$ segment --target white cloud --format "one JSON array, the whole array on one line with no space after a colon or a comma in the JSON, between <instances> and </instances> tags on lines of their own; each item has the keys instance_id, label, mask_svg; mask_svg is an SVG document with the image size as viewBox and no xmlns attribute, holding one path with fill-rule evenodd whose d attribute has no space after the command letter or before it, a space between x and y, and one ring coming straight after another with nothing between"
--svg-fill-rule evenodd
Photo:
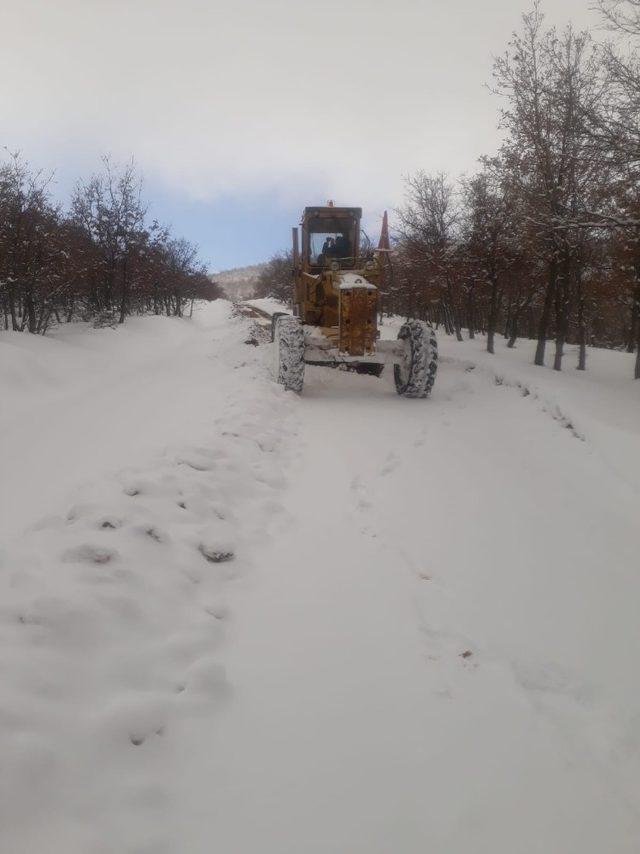
<instances>
[{"instance_id":1,"label":"white cloud","mask_svg":"<svg viewBox=\"0 0 640 854\"><path fill-rule=\"evenodd\" d=\"M520 14L513 0L438 2L434 0L324 0L318 3L301 0L237 0L223 3L212 0L113 0L2 1L3 49L0 58L0 143L33 152L48 165L71 160L84 172L100 152L109 151L121 159L134 155L148 177L202 200L225 193L248 195L272 191L275 203L322 201L326 196L376 209L399 201L402 176L420 167L458 172L472 168L477 156L496 147L496 99L482 87L490 79L491 53L501 52ZM586 0L548 4L551 19L572 15L580 25L588 20Z\"/></svg>"}]
</instances>

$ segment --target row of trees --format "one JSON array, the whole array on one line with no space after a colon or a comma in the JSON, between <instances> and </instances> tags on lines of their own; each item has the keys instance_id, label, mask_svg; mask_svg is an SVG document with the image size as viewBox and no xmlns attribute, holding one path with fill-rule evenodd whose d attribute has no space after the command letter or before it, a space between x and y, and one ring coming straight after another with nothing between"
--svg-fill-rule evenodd
<instances>
[{"instance_id":1,"label":"row of trees","mask_svg":"<svg viewBox=\"0 0 640 854\"><path fill-rule=\"evenodd\" d=\"M10 154L0 165L0 304L4 328L44 334L51 325L79 318L94 319L98 323L122 323L128 314L147 312L181 315L187 303L196 299L214 299L218 294L217 287L210 281L193 245L186 240L173 237L169 229L154 222L148 224L141 194L141 182L132 164L120 169L114 167L108 158L104 158L102 171L87 181L78 183L67 211L53 201L50 190L51 178L33 170L16 154Z\"/></svg>"},{"instance_id":2,"label":"row of trees","mask_svg":"<svg viewBox=\"0 0 640 854\"><path fill-rule=\"evenodd\" d=\"M497 331L505 334L511 347L520 335L537 339L536 364L543 365L548 339L555 338L554 367L561 370L566 342L579 343L578 368L586 368L586 344L637 350L635 376L640 378L640 60L632 41L640 36L640 0L600 0L600 11L610 28L632 39L623 51L622 40L601 44L569 25L562 33L546 26L538 4L524 17L521 31L514 35L506 53L495 61L493 89L502 100L501 123L503 142L496 154L482 158L478 173L453 182L444 174L417 173L406 180L406 202L396 213L396 237L390 259L392 272L385 283L384 310L433 321L461 339L464 333L487 332L487 349L493 353ZM265 269L258 287L262 293L288 297L290 259L287 254L275 256Z\"/></svg>"},{"instance_id":3,"label":"row of trees","mask_svg":"<svg viewBox=\"0 0 640 854\"><path fill-rule=\"evenodd\" d=\"M387 307L393 311L431 319L461 338L463 329L487 331L487 349L493 353L496 331L504 332L512 347L519 334L538 339L534 363L542 366L549 337L555 338L554 369L561 370L566 342L579 344L578 368L586 368L586 344L637 350L635 377L640 377L640 62L633 47L624 53L620 43L596 44L588 33L568 27L561 33L546 27L538 5L524 17L522 31L514 36L507 52L494 64L494 90L502 97L501 124L504 140L497 154L482 159L480 172L454 184L445 175L420 173L407 179L407 199L398 213L398 237L393 258L394 275L388 287ZM640 0L601 0L600 11L612 28L640 37Z\"/></svg>"}]
</instances>

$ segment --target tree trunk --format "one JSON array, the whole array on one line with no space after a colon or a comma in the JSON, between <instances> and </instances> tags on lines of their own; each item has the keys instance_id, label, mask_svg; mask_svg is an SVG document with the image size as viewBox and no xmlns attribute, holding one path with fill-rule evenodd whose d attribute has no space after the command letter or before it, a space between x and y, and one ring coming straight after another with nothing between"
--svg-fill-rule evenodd
<instances>
[{"instance_id":1,"label":"tree trunk","mask_svg":"<svg viewBox=\"0 0 640 854\"><path fill-rule=\"evenodd\" d=\"M19 331L19 327L16 310L14 295L12 289L9 292L9 310L11 318L13 331Z\"/></svg>"},{"instance_id":2,"label":"tree trunk","mask_svg":"<svg viewBox=\"0 0 640 854\"><path fill-rule=\"evenodd\" d=\"M630 324L626 349L626 353L633 353L635 348L636 335L636 331L638 323L638 301L634 296L631 312ZM636 286L637 289L640 286Z\"/></svg>"},{"instance_id":3,"label":"tree trunk","mask_svg":"<svg viewBox=\"0 0 640 854\"><path fill-rule=\"evenodd\" d=\"M454 328L451 318L449 307L446 301L443 301L441 305L442 313L442 322L445 329L445 333L448 335L453 334Z\"/></svg>"},{"instance_id":4,"label":"tree trunk","mask_svg":"<svg viewBox=\"0 0 640 854\"><path fill-rule=\"evenodd\" d=\"M494 355L494 340L497 323L498 303L497 294L498 290L497 285L497 278L493 274L491 281L490 302L487 327L487 352Z\"/></svg>"},{"instance_id":5,"label":"tree trunk","mask_svg":"<svg viewBox=\"0 0 640 854\"><path fill-rule=\"evenodd\" d=\"M474 284L469 289L467 303L467 320L468 324L469 338L473 340L475 337L475 315Z\"/></svg>"},{"instance_id":6,"label":"tree trunk","mask_svg":"<svg viewBox=\"0 0 640 854\"><path fill-rule=\"evenodd\" d=\"M579 354L577 370L586 370L586 331L585 308L584 292L582 282L582 276L580 270L577 270L577 277L578 301L578 336Z\"/></svg>"},{"instance_id":7,"label":"tree trunk","mask_svg":"<svg viewBox=\"0 0 640 854\"><path fill-rule=\"evenodd\" d=\"M457 340L461 342L464 341L461 330L462 326L458 308L455 301L451 281L447 281L447 289L448 301L451 313L451 317L453 322L453 326Z\"/></svg>"},{"instance_id":8,"label":"tree trunk","mask_svg":"<svg viewBox=\"0 0 640 854\"><path fill-rule=\"evenodd\" d=\"M37 316L34 301L31 292L28 292L25 297L25 310L27 317L27 323L28 331L34 335L37 331Z\"/></svg>"},{"instance_id":9,"label":"tree trunk","mask_svg":"<svg viewBox=\"0 0 640 854\"><path fill-rule=\"evenodd\" d=\"M46 334L49 324L52 312L52 310L49 310L46 315L43 319L41 323L39 331L42 335Z\"/></svg>"},{"instance_id":10,"label":"tree trunk","mask_svg":"<svg viewBox=\"0 0 640 854\"><path fill-rule=\"evenodd\" d=\"M126 312L127 304L126 295L124 289L123 290L122 298L120 308L119 324L123 324L125 320L127 311Z\"/></svg>"},{"instance_id":11,"label":"tree trunk","mask_svg":"<svg viewBox=\"0 0 640 854\"><path fill-rule=\"evenodd\" d=\"M636 356L634 374L634 379L640 379L640 322L636 322ZM636 288L636 306L638 307L640 315L640 279Z\"/></svg>"},{"instance_id":12,"label":"tree trunk","mask_svg":"<svg viewBox=\"0 0 640 854\"><path fill-rule=\"evenodd\" d=\"M626 348L626 352L633 353L635 348L636 342L640 335L640 279L639 275L640 271L636 271L636 281L633 293L628 343Z\"/></svg>"},{"instance_id":13,"label":"tree trunk","mask_svg":"<svg viewBox=\"0 0 640 854\"><path fill-rule=\"evenodd\" d=\"M556 336L556 347L554 357L554 363L553 368L557 371L561 371L562 365L563 350L565 342L565 337L563 331L562 333L558 332Z\"/></svg>"},{"instance_id":14,"label":"tree trunk","mask_svg":"<svg viewBox=\"0 0 640 854\"><path fill-rule=\"evenodd\" d=\"M554 301L557 284L557 262L555 258L549 262L548 280L544 303L538 326L538 337L536 351L534 360L534 364L538 366L544 366L544 360L547 336L552 306Z\"/></svg>"},{"instance_id":15,"label":"tree trunk","mask_svg":"<svg viewBox=\"0 0 640 854\"><path fill-rule=\"evenodd\" d=\"M584 326L579 329L579 355L577 369L580 370L586 370L586 330Z\"/></svg>"},{"instance_id":16,"label":"tree trunk","mask_svg":"<svg viewBox=\"0 0 640 854\"><path fill-rule=\"evenodd\" d=\"M555 312L556 320L556 344L554 360L554 370L561 371L565 345L568 333L570 300L570 279L572 264L572 259L569 248L564 249L561 270L556 286Z\"/></svg>"},{"instance_id":17,"label":"tree trunk","mask_svg":"<svg viewBox=\"0 0 640 854\"><path fill-rule=\"evenodd\" d=\"M505 322L504 331L504 337L505 339L509 338L511 332L512 318L512 304L510 299L507 308L507 314Z\"/></svg>"},{"instance_id":18,"label":"tree trunk","mask_svg":"<svg viewBox=\"0 0 640 854\"><path fill-rule=\"evenodd\" d=\"M122 290L120 310L119 324L123 324L127 315L128 301L128 290L129 286L128 277L127 261L125 256L122 263Z\"/></svg>"}]
</instances>

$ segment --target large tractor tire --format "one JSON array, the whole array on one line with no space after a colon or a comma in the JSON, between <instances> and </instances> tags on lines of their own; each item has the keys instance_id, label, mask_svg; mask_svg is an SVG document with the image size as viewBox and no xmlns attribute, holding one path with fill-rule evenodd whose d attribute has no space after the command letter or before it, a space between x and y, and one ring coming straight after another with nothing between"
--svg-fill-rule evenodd
<instances>
[{"instance_id":1,"label":"large tractor tire","mask_svg":"<svg viewBox=\"0 0 640 854\"><path fill-rule=\"evenodd\" d=\"M436 335L431 325L423 321L411 320L402 325L397 338L403 342L403 352L400 362L394 365L394 376L397 393L402 396L410 398L424 398L428 396L434 385L438 364L438 352Z\"/></svg>"},{"instance_id":2,"label":"large tractor tire","mask_svg":"<svg viewBox=\"0 0 640 854\"><path fill-rule=\"evenodd\" d=\"M276 381L287 389L301 394L303 388L305 365L304 359L305 347L303 326L300 318L287 315L279 315L273 323L274 371Z\"/></svg>"}]
</instances>

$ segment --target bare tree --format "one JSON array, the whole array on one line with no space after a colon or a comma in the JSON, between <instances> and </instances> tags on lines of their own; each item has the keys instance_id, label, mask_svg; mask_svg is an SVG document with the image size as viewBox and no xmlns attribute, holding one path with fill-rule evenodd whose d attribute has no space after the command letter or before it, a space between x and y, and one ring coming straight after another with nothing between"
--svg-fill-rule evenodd
<instances>
[{"instance_id":1,"label":"bare tree","mask_svg":"<svg viewBox=\"0 0 640 854\"><path fill-rule=\"evenodd\" d=\"M259 275L255 294L260 297L272 297L286 303L291 297L293 262L291 250L274 254Z\"/></svg>"},{"instance_id":2,"label":"bare tree","mask_svg":"<svg viewBox=\"0 0 640 854\"><path fill-rule=\"evenodd\" d=\"M418 282L422 279L422 288L425 292L430 289L438 292L446 326L451 322L458 340L462 340L461 324L459 244L457 240L461 215L453 184L448 179L445 173L430 174L420 172L405 179L406 199L404 206L397 211L400 237L408 258L412 259L413 277Z\"/></svg>"},{"instance_id":3,"label":"bare tree","mask_svg":"<svg viewBox=\"0 0 640 854\"><path fill-rule=\"evenodd\" d=\"M620 41L606 44L603 50L604 63L610 83L610 97L597 125L597 138L602 146L611 153L619 178L614 197L614 205L609 217L603 217L601 225L619 229L628 267L632 272L632 293L629 302L631 331L629 349L635 348L637 353L634 373L635 379L640 379L640 201L637 190L640 173L640 60L638 53L638 40L640 36L640 0L599 0L597 6L610 30L626 37L626 44L621 46Z\"/></svg>"},{"instance_id":4,"label":"bare tree","mask_svg":"<svg viewBox=\"0 0 640 854\"><path fill-rule=\"evenodd\" d=\"M465 208L464 242L466 255L473 272L474 279L479 282L486 297L487 352L494 354L496 329L506 282L517 257L516 210L515 200L509 196L509 188L495 179L496 170L487 169L463 183Z\"/></svg>"},{"instance_id":5,"label":"bare tree","mask_svg":"<svg viewBox=\"0 0 640 854\"><path fill-rule=\"evenodd\" d=\"M78 316L100 318L97 322L122 322L130 311L162 310L180 316L188 299L217 297L218 292L198 260L196 247L186 241L170 237L169 230L154 222L148 227L144 221L145 210L140 197L141 184L131 164L119 171L105 158L102 173L78 184L73 197L70 215L64 215L60 207L51 202L49 191L50 177L33 170L18 155L8 153L4 162L0 162L0 302L5 328L42 334L54 323L69 321Z\"/></svg>"},{"instance_id":6,"label":"bare tree","mask_svg":"<svg viewBox=\"0 0 640 854\"><path fill-rule=\"evenodd\" d=\"M604 92L597 57L587 33L576 33L570 25L559 36L554 28L546 29L537 3L532 12L523 16L523 32L514 35L508 52L494 63L494 75L497 89L507 100L507 107L502 112L502 124L507 134L500 157L525 205L527 218L537 229L537 250L546 267L546 283L542 308L539 318L535 364L543 366L547 338L554 318L556 337L555 369L560 370L574 290L576 255L573 229L580 212L586 210L592 185L599 177L601 149L593 145L587 118L596 111Z\"/></svg>"}]
</instances>

